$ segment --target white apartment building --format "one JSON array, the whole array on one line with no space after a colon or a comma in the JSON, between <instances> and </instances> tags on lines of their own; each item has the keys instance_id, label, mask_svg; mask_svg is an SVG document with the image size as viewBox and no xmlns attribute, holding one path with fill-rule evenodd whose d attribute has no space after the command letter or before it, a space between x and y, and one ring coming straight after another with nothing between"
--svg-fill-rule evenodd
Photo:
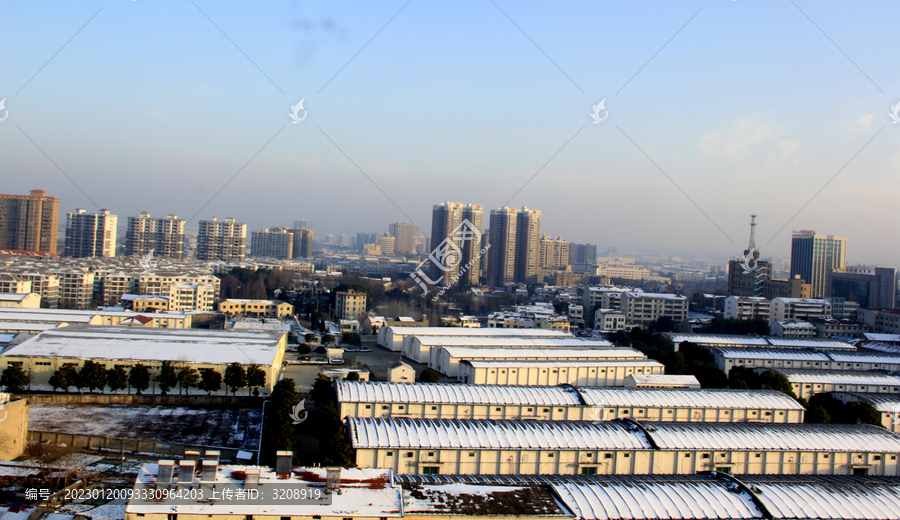
<instances>
[{"instance_id":1,"label":"white apartment building","mask_svg":"<svg viewBox=\"0 0 900 520\"><path fill-rule=\"evenodd\" d=\"M603 331L620 331L625 329L626 317L622 312L612 309L601 308L596 310L594 320L594 328Z\"/></svg>"},{"instance_id":2,"label":"white apartment building","mask_svg":"<svg viewBox=\"0 0 900 520\"><path fill-rule=\"evenodd\" d=\"M804 321L777 321L770 324L770 332L771 336L797 338L808 338L815 337L817 332L814 324Z\"/></svg>"},{"instance_id":3,"label":"white apartment building","mask_svg":"<svg viewBox=\"0 0 900 520\"><path fill-rule=\"evenodd\" d=\"M0 274L0 293L32 293L32 281L24 280L9 274Z\"/></svg>"},{"instance_id":4,"label":"white apartment building","mask_svg":"<svg viewBox=\"0 0 900 520\"><path fill-rule=\"evenodd\" d=\"M570 325L584 326L584 310L583 306L579 305L570 304L567 310L567 314Z\"/></svg>"},{"instance_id":5,"label":"white apartment building","mask_svg":"<svg viewBox=\"0 0 900 520\"><path fill-rule=\"evenodd\" d=\"M293 256L294 242L295 236L285 228L269 230L267 227L260 231L251 233L251 256L258 257L282 259L291 259Z\"/></svg>"},{"instance_id":6,"label":"white apartment building","mask_svg":"<svg viewBox=\"0 0 900 520\"><path fill-rule=\"evenodd\" d=\"M602 265L597 268L597 275L603 277L615 278L631 280L648 280L652 275L651 270L647 268L638 266L610 266Z\"/></svg>"},{"instance_id":7,"label":"white apartment building","mask_svg":"<svg viewBox=\"0 0 900 520\"><path fill-rule=\"evenodd\" d=\"M117 216L111 214L109 210L101 209L99 213L87 213L85 209L78 209L73 213L68 213L67 218L64 256L76 258L97 257L114 257L116 253Z\"/></svg>"},{"instance_id":8,"label":"white apartment building","mask_svg":"<svg viewBox=\"0 0 900 520\"><path fill-rule=\"evenodd\" d=\"M335 319L354 320L362 320L366 314L366 293L349 290L350 291L336 293L335 314Z\"/></svg>"},{"instance_id":9,"label":"white apartment building","mask_svg":"<svg viewBox=\"0 0 900 520\"><path fill-rule=\"evenodd\" d=\"M218 291L213 284L197 284L175 283L170 286L169 293L168 310L173 311L215 311Z\"/></svg>"},{"instance_id":10,"label":"white apartment building","mask_svg":"<svg viewBox=\"0 0 900 520\"><path fill-rule=\"evenodd\" d=\"M642 324L650 323L664 317L671 318L674 323L679 323L687 318L688 308L688 299L684 296L672 294L638 293L629 291L622 293L621 302L621 311L625 314L627 323Z\"/></svg>"},{"instance_id":11,"label":"white apartment building","mask_svg":"<svg viewBox=\"0 0 900 520\"><path fill-rule=\"evenodd\" d=\"M170 295L172 285L179 284L203 285L208 284L213 285L216 297L220 294L221 279L212 275L197 273L176 273L154 272L156 273L141 274L138 280L138 293L142 295L151 295L166 296Z\"/></svg>"},{"instance_id":12,"label":"white apartment building","mask_svg":"<svg viewBox=\"0 0 900 520\"><path fill-rule=\"evenodd\" d=\"M770 303L768 299L763 297L737 296L730 296L724 300L724 308L723 317L727 319L733 319L748 320L761 319L768 320L770 313Z\"/></svg>"},{"instance_id":13,"label":"white apartment building","mask_svg":"<svg viewBox=\"0 0 900 520\"><path fill-rule=\"evenodd\" d=\"M199 226L196 258L200 260L229 262L240 261L244 260L246 247L247 227L245 223L236 222L235 218L228 218L220 222L215 216L208 220L198 221Z\"/></svg>"},{"instance_id":14,"label":"white apartment building","mask_svg":"<svg viewBox=\"0 0 900 520\"><path fill-rule=\"evenodd\" d=\"M831 303L824 299L798 298L784 298L780 297L771 299L769 320L770 322L795 320L796 321L805 321L812 318L821 318L832 316Z\"/></svg>"},{"instance_id":15,"label":"white apartment building","mask_svg":"<svg viewBox=\"0 0 900 520\"><path fill-rule=\"evenodd\" d=\"M60 280L58 276L54 274L43 272L38 272L30 271L14 271L14 275L17 280L31 282L31 287L30 292L38 293L49 308L58 308L59 304L60 284Z\"/></svg>"},{"instance_id":16,"label":"white apartment building","mask_svg":"<svg viewBox=\"0 0 900 520\"><path fill-rule=\"evenodd\" d=\"M179 260L183 258L185 220L172 213L163 218L152 218L149 212L143 212L137 217L128 217L128 226L126 232L126 247L125 254L129 256L133 255L144 256L153 250L154 257L165 257Z\"/></svg>"},{"instance_id":17,"label":"white apartment building","mask_svg":"<svg viewBox=\"0 0 900 520\"><path fill-rule=\"evenodd\" d=\"M57 276L59 280L59 305L71 309L87 309L91 307L95 280L95 274L92 272L87 272L73 268L63 268L50 271Z\"/></svg>"}]
</instances>

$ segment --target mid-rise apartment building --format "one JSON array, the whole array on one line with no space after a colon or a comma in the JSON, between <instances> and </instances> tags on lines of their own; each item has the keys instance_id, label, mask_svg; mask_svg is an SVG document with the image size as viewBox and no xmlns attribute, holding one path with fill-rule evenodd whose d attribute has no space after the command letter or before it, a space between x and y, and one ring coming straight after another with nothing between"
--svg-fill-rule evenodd
<instances>
[{"instance_id":1,"label":"mid-rise apartment building","mask_svg":"<svg viewBox=\"0 0 900 520\"><path fill-rule=\"evenodd\" d=\"M112 257L116 255L117 228L118 217L106 209L102 209L97 213L87 213L85 209L77 209L76 212L67 214L65 245L65 256L76 258L97 257Z\"/></svg>"},{"instance_id":2,"label":"mid-rise apartment building","mask_svg":"<svg viewBox=\"0 0 900 520\"><path fill-rule=\"evenodd\" d=\"M30 291L39 294L48 307L55 309L59 307L60 287L60 278L55 274L25 270L22 271L16 270L13 276L22 281L26 281L31 283L31 287Z\"/></svg>"},{"instance_id":3,"label":"mid-rise apartment building","mask_svg":"<svg viewBox=\"0 0 900 520\"><path fill-rule=\"evenodd\" d=\"M313 240L314 234L311 228L304 227L296 228L296 227L287 231L293 235L293 245L292 258L312 258L313 254Z\"/></svg>"},{"instance_id":4,"label":"mid-rise apartment building","mask_svg":"<svg viewBox=\"0 0 900 520\"><path fill-rule=\"evenodd\" d=\"M393 256L395 253L395 246L396 242L395 237L388 235L382 235L378 237L377 242L381 249L381 253L386 256Z\"/></svg>"},{"instance_id":5,"label":"mid-rise apartment building","mask_svg":"<svg viewBox=\"0 0 900 520\"><path fill-rule=\"evenodd\" d=\"M352 320L361 320L366 314L366 293L351 290L343 292L336 292L335 315L335 319Z\"/></svg>"},{"instance_id":6,"label":"mid-rise apartment building","mask_svg":"<svg viewBox=\"0 0 900 520\"><path fill-rule=\"evenodd\" d=\"M759 319L768 320L770 312L770 304L769 300L763 297L745 296L730 296L724 300L724 308L723 317L727 319L733 319L750 320Z\"/></svg>"},{"instance_id":7,"label":"mid-rise apartment building","mask_svg":"<svg viewBox=\"0 0 900 520\"><path fill-rule=\"evenodd\" d=\"M831 303L824 299L800 298L775 298L770 303L770 311L769 322L784 321L806 321L813 318L831 317Z\"/></svg>"},{"instance_id":8,"label":"mid-rise apartment building","mask_svg":"<svg viewBox=\"0 0 900 520\"><path fill-rule=\"evenodd\" d=\"M607 277L613 279L617 278L631 280L648 280L652 275L651 270L645 267L637 266L612 266L602 265L597 268L596 273L598 276Z\"/></svg>"},{"instance_id":9,"label":"mid-rise apartment building","mask_svg":"<svg viewBox=\"0 0 900 520\"><path fill-rule=\"evenodd\" d=\"M260 257L282 259L292 259L294 247L294 234L289 232L286 228L277 228L270 231L267 227L260 231L251 233L251 256Z\"/></svg>"},{"instance_id":10,"label":"mid-rise apartment building","mask_svg":"<svg viewBox=\"0 0 900 520\"><path fill-rule=\"evenodd\" d=\"M679 323L687 318L688 306L688 299L684 296L672 294L640 293L627 291L621 294L621 311L626 317L627 323L642 324L647 324L664 317L671 318L674 323Z\"/></svg>"},{"instance_id":11,"label":"mid-rise apartment building","mask_svg":"<svg viewBox=\"0 0 900 520\"><path fill-rule=\"evenodd\" d=\"M563 270L568 266L569 256L569 245L560 235L554 239L544 235L540 241L539 267L543 269L554 270Z\"/></svg>"},{"instance_id":12,"label":"mid-rise apartment building","mask_svg":"<svg viewBox=\"0 0 900 520\"><path fill-rule=\"evenodd\" d=\"M72 268L63 268L51 271L59 278L59 306L65 308L82 310L91 308L95 279L95 273L84 270Z\"/></svg>"},{"instance_id":13,"label":"mid-rise apartment building","mask_svg":"<svg viewBox=\"0 0 900 520\"><path fill-rule=\"evenodd\" d=\"M166 296L170 294L172 286L176 284L198 284L200 285L209 284L213 286L215 295L220 294L221 280L217 277L208 274L192 273L173 273L157 272L153 273L139 274L137 290L140 295L151 295Z\"/></svg>"},{"instance_id":14,"label":"mid-rise apartment building","mask_svg":"<svg viewBox=\"0 0 900 520\"><path fill-rule=\"evenodd\" d=\"M30 195L14 195L0 194L0 249L57 254L57 245L58 225L60 201L53 197L46 196L46 190L31 190Z\"/></svg>"},{"instance_id":15,"label":"mid-rise apartment building","mask_svg":"<svg viewBox=\"0 0 900 520\"><path fill-rule=\"evenodd\" d=\"M238 222L233 218L227 218L223 221L219 221L215 216L211 219L199 221L198 240L196 258L200 260L229 262L242 261L245 257L247 227L245 223Z\"/></svg>"},{"instance_id":16,"label":"mid-rise apartment building","mask_svg":"<svg viewBox=\"0 0 900 520\"><path fill-rule=\"evenodd\" d=\"M184 255L184 237L185 220L172 213L163 218L152 218L149 212L142 212L138 217L128 217L128 225L126 231L126 247L125 254L129 256L133 255L146 256L152 250L155 257L161 257L181 260Z\"/></svg>"},{"instance_id":17,"label":"mid-rise apartment building","mask_svg":"<svg viewBox=\"0 0 900 520\"><path fill-rule=\"evenodd\" d=\"M416 225L404 222L397 222L389 224L389 234L395 238L394 251L397 254L404 254L415 253L415 247Z\"/></svg>"}]
</instances>

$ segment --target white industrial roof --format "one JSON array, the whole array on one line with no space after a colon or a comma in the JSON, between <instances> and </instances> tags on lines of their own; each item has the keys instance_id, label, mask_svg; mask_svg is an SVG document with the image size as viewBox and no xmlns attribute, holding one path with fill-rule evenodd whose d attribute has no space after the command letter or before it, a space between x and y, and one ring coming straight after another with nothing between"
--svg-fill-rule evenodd
<instances>
[{"instance_id":1,"label":"white industrial roof","mask_svg":"<svg viewBox=\"0 0 900 520\"><path fill-rule=\"evenodd\" d=\"M682 342L687 341L703 346L720 346L727 347L731 345L762 347L805 348L832 349L838 349L855 350L854 346L844 341L831 338L789 338L774 336L754 336L719 334L689 333L662 333L669 338L676 346Z\"/></svg>"},{"instance_id":2,"label":"white industrial roof","mask_svg":"<svg viewBox=\"0 0 900 520\"><path fill-rule=\"evenodd\" d=\"M881 479L877 477L835 477L827 476L815 477L805 476L801 477L747 476L742 479L756 486L761 491L757 495L765 508L777 519L893 519L900 518L900 488L895 480Z\"/></svg>"},{"instance_id":3,"label":"white industrial roof","mask_svg":"<svg viewBox=\"0 0 900 520\"><path fill-rule=\"evenodd\" d=\"M748 348L716 347L711 350L721 353L722 357L728 359L780 360L828 362L832 360L825 353L811 350L793 349Z\"/></svg>"},{"instance_id":4,"label":"white industrial roof","mask_svg":"<svg viewBox=\"0 0 900 520\"><path fill-rule=\"evenodd\" d=\"M522 336L545 337L574 337L570 333L562 331L539 329L491 328L436 327L421 327L391 326L387 328L396 335L440 336L485 337L515 337Z\"/></svg>"},{"instance_id":5,"label":"white industrial roof","mask_svg":"<svg viewBox=\"0 0 900 520\"><path fill-rule=\"evenodd\" d=\"M878 426L871 425L740 423L685 423L662 422L658 423L641 423L652 429L651 436L659 448L665 450L756 451L854 452L900 453L900 436Z\"/></svg>"},{"instance_id":6,"label":"white industrial roof","mask_svg":"<svg viewBox=\"0 0 900 520\"><path fill-rule=\"evenodd\" d=\"M791 383L831 384L844 385L896 386L900 386L900 378L890 375L886 372L876 371L817 370L785 369L771 369L785 375Z\"/></svg>"},{"instance_id":7,"label":"white industrial roof","mask_svg":"<svg viewBox=\"0 0 900 520\"><path fill-rule=\"evenodd\" d=\"M844 394L857 397L859 399L870 404L880 412L895 414L900 412L900 395L884 393L854 392L844 392L838 391L831 394Z\"/></svg>"},{"instance_id":8,"label":"white industrial roof","mask_svg":"<svg viewBox=\"0 0 900 520\"><path fill-rule=\"evenodd\" d=\"M12 330L19 331L43 331L53 329L59 327L60 323L37 323L0 321L0 331Z\"/></svg>"},{"instance_id":9,"label":"white industrial roof","mask_svg":"<svg viewBox=\"0 0 900 520\"><path fill-rule=\"evenodd\" d=\"M458 337L422 336L411 334L422 346L441 347L546 347L560 348L564 347L593 348L612 348L614 344L605 340L594 340L579 338L564 337L554 338L504 337ZM473 329L477 331L486 329Z\"/></svg>"},{"instance_id":10,"label":"white industrial roof","mask_svg":"<svg viewBox=\"0 0 900 520\"><path fill-rule=\"evenodd\" d=\"M396 418L349 418L350 434L353 447L363 449L436 449L579 450L643 450L650 449L696 451L775 451L900 453L900 436L878 426L869 425L739 423L641 423L646 433L630 422L616 420L599 422L573 421L436 420Z\"/></svg>"},{"instance_id":11,"label":"white industrial roof","mask_svg":"<svg viewBox=\"0 0 900 520\"><path fill-rule=\"evenodd\" d=\"M826 354L835 361L842 362L862 363L885 364L900 364L900 354L882 353L871 351L857 351L855 352L827 352Z\"/></svg>"},{"instance_id":12,"label":"white industrial roof","mask_svg":"<svg viewBox=\"0 0 900 520\"><path fill-rule=\"evenodd\" d=\"M855 350L854 345L842 340L831 338L794 338L767 336L766 338L771 345L775 347L800 348L812 348L836 350L838 349L847 350Z\"/></svg>"},{"instance_id":13,"label":"white industrial roof","mask_svg":"<svg viewBox=\"0 0 900 520\"><path fill-rule=\"evenodd\" d=\"M653 448L641 432L629 431L625 423L611 421L594 424L590 422L546 421L447 420L430 420L395 418L349 418L350 438L354 448L410 448L487 449L568 450L604 448L626 450L648 450Z\"/></svg>"},{"instance_id":14,"label":"white industrial roof","mask_svg":"<svg viewBox=\"0 0 900 520\"><path fill-rule=\"evenodd\" d=\"M223 364L233 363L271 365L274 361L283 332L269 331L225 331L193 329L175 329L92 326L76 325L46 331L4 351L2 357L27 357L153 361L182 361L196 363Z\"/></svg>"},{"instance_id":15,"label":"white industrial roof","mask_svg":"<svg viewBox=\"0 0 900 520\"><path fill-rule=\"evenodd\" d=\"M327 501L289 499L289 494L280 500L274 499L270 489L276 486L280 489L293 485L320 489L324 495L326 468L311 468L295 469L287 475L277 474L269 467L219 465L216 477L216 488L221 490L227 487L243 488L243 479L232 478L233 471L244 472L249 469L260 469L259 484L260 499L253 501L234 499L211 500L208 488L204 498L196 501L177 499L177 513L183 514L226 516L243 515L289 516L296 515L300 509L303 516L319 516L402 517L400 488L390 487L390 470L380 469L341 469L341 487L344 492L327 495ZM140 514L171 514L173 510L172 502L164 500L130 500L125 513ZM158 471L158 463L143 464L135 485L148 486L152 492Z\"/></svg>"},{"instance_id":16,"label":"white industrial roof","mask_svg":"<svg viewBox=\"0 0 900 520\"><path fill-rule=\"evenodd\" d=\"M900 334L871 333L863 333L866 339L873 341L890 342L900 342Z\"/></svg>"},{"instance_id":17,"label":"white industrial roof","mask_svg":"<svg viewBox=\"0 0 900 520\"><path fill-rule=\"evenodd\" d=\"M465 359L522 359L527 358L550 359L633 359L647 359L645 355L636 350L629 348L578 349L552 348L531 348L525 349L505 348L480 348L458 347L441 347L450 357Z\"/></svg>"},{"instance_id":18,"label":"white industrial roof","mask_svg":"<svg viewBox=\"0 0 900 520\"><path fill-rule=\"evenodd\" d=\"M554 490L579 520L646 520L665 519L669 520L708 519L755 519L763 516L754 504L749 494L729 492L721 483L708 480L662 480L637 478L633 481L607 482L563 482L552 484Z\"/></svg>"},{"instance_id":19,"label":"white industrial roof","mask_svg":"<svg viewBox=\"0 0 900 520\"><path fill-rule=\"evenodd\" d=\"M582 403L572 387L507 386L489 385L367 382L342 380L338 382L337 389L338 401L342 403L415 403L493 405L578 406Z\"/></svg>"},{"instance_id":20,"label":"white industrial roof","mask_svg":"<svg viewBox=\"0 0 900 520\"><path fill-rule=\"evenodd\" d=\"M20 302L30 295L35 293L0 293L0 301L5 301Z\"/></svg>"},{"instance_id":21,"label":"white industrial roof","mask_svg":"<svg viewBox=\"0 0 900 520\"><path fill-rule=\"evenodd\" d=\"M695 385L699 388L700 384L696 377L692 375L653 374L633 374L629 376L636 384L645 384L649 385L653 384L662 385Z\"/></svg>"},{"instance_id":22,"label":"white industrial roof","mask_svg":"<svg viewBox=\"0 0 900 520\"><path fill-rule=\"evenodd\" d=\"M0 321L5 322L49 322L56 323L60 322L73 323L86 323L90 322L92 318L98 314L98 311L90 312L68 311L65 313L45 312L49 309L28 309L2 308L0 311Z\"/></svg>"},{"instance_id":23,"label":"white industrial roof","mask_svg":"<svg viewBox=\"0 0 900 520\"><path fill-rule=\"evenodd\" d=\"M700 389L617 388L578 388L588 406L627 407L712 409L755 409L778 410L800 410L804 409L796 400L779 391L771 390Z\"/></svg>"}]
</instances>

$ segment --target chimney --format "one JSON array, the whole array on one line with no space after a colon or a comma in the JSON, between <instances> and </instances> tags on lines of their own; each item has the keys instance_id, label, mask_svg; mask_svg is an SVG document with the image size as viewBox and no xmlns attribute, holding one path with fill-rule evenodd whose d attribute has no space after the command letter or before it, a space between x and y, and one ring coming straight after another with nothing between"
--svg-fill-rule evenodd
<instances>
[{"instance_id":1,"label":"chimney","mask_svg":"<svg viewBox=\"0 0 900 520\"><path fill-rule=\"evenodd\" d=\"M200 456L200 452L198 451L193 450L189 450L184 452L184 459L187 460L191 461L195 461L199 460Z\"/></svg>"},{"instance_id":2,"label":"chimney","mask_svg":"<svg viewBox=\"0 0 900 520\"><path fill-rule=\"evenodd\" d=\"M257 489L259 485L259 479L260 473L259 469L249 469L245 471L244 490Z\"/></svg>"},{"instance_id":3,"label":"chimney","mask_svg":"<svg viewBox=\"0 0 900 520\"><path fill-rule=\"evenodd\" d=\"M172 484L174 472L174 460L159 460L158 463L157 484L163 484L167 486Z\"/></svg>"},{"instance_id":4,"label":"chimney","mask_svg":"<svg viewBox=\"0 0 900 520\"><path fill-rule=\"evenodd\" d=\"M286 473L290 473L292 469L292 463L293 451L276 451L276 465L275 470L277 474Z\"/></svg>"},{"instance_id":5,"label":"chimney","mask_svg":"<svg viewBox=\"0 0 900 520\"><path fill-rule=\"evenodd\" d=\"M341 466L330 466L326 468L326 492L334 492L341 493L340 487L341 479Z\"/></svg>"},{"instance_id":6,"label":"chimney","mask_svg":"<svg viewBox=\"0 0 900 520\"><path fill-rule=\"evenodd\" d=\"M182 484L191 486L195 483L194 474L196 464L196 460L181 460L179 463L179 472L178 485Z\"/></svg>"},{"instance_id":7,"label":"chimney","mask_svg":"<svg viewBox=\"0 0 900 520\"><path fill-rule=\"evenodd\" d=\"M218 460L203 460L201 468L201 483L214 483L216 480L217 471L218 467Z\"/></svg>"},{"instance_id":8,"label":"chimney","mask_svg":"<svg viewBox=\"0 0 900 520\"><path fill-rule=\"evenodd\" d=\"M208 460L213 460L217 462L217 464L220 459L220 451L216 450L206 450L205 453L205 458Z\"/></svg>"}]
</instances>

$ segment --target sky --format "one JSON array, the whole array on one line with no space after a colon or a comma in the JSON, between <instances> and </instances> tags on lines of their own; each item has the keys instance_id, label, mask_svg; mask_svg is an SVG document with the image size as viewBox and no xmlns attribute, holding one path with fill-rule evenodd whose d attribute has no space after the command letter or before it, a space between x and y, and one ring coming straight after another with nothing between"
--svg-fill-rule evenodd
<instances>
[{"instance_id":1,"label":"sky","mask_svg":"<svg viewBox=\"0 0 900 520\"><path fill-rule=\"evenodd\" d=\"M429 234L432 205L446 201L484 205L486 228L489 210L507 205L542 210L542 233L634 252L718 260L740 255L748 243L750 213L757 213L757 242L763 257L788 258L792 229L848 237L848 262L900 267L900 124L892 124L892 107L900 104L900 2L891 1L719 0L539 3L503 0L346 2L160 0L2 1L0 97L8 110L0 115L0 191L10 194L41 188L61 200L61 211L109 209L121 220L147 210L157 217L176 212L194 230L199 219L235 217L251 231L311 219L317 233L386 232L389 222L413 221ZM302 98L297 124L289 114ZM590 113L604 101L596 124Z\"/></svg>"}]
</instances>

